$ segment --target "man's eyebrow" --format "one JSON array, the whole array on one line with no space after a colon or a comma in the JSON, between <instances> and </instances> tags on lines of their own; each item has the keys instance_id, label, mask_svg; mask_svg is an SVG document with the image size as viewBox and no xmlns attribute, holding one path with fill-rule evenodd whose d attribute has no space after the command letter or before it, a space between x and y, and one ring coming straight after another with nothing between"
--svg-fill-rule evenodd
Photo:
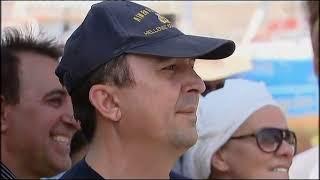
<instances>
[{"instance_id":1,"label":"man's eyebrow","mask_svg":"<svg viewBox=\"0 0 320 180\"><path fill-rule=\"evenodd\" d=\"M49 97L55 95L59 95L66 96L67 94L67 92L63 89L54 89L50 91L44 95L44 98Z\"/></svg>"},{"instance_id":2,"label":"man's eyebrow","mask_svg":"<svg viewBox=\"0 0 320 180\"><path fill-rule=\"evenodd\" d=\"M155 64L162 64L174 61L174 59L173 58L163 57L154 57L153 59Z\"/></svg>"},{"instance_id":3,"label":"man's eyebrow","mask_svg":"<svg viewBox=\"0 0 320 180\"><path fill-rule=\"evenodd\" d=\"M162 57L157 57L156 61L154 61L158 64L167 64L175 62L178 62L182 60L183 59L178 58ZM184 58L187 60L195 61L195 59L191 58Z\"/></svg>"}]
</instances>

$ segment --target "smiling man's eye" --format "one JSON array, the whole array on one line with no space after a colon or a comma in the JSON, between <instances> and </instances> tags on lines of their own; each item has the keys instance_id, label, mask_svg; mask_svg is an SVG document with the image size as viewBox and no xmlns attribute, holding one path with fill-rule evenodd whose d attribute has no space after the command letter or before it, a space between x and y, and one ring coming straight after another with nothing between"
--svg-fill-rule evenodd
<instances>
[{"instance_id":1,"label":"smiling man's eye","mask_svg":"<svg viewBox=\"0 0 320 180\"><path fill-rule=\"evenodd\" d=\"M60 107L62 105L63 101L63 99L61 98L50 98L52 99L48 99L47 102L48 104L56 108Z\"/></svg>"}]
</instances>

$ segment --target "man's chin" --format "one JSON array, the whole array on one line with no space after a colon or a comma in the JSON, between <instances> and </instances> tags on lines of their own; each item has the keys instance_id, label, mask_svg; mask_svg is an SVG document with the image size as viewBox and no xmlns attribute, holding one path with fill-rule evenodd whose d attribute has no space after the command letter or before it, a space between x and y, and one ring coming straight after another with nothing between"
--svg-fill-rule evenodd
<instances>
[{"instance_id":1,"label":"man's chin","mask_svg":"<svg viewBox=\"0 0 320 180\"><path fill-rule=\"evenodd\" d=\"M55 159L53 163L52 161L52 166L50 174L52 175L50 176L54 176L71 168L72 164L71 158L70 157L66 157L64 158L60 157L60 158ZM58 160L59 159L61 160Z\"/></svg>"},{"instance_id":2,"label":"man's chin","mask_svg":"<svg viewBox=\"0 0 320 180\"><path fill-rule=\"evenodd\" d=\"M192 146L197 142L198 136L197 131L195 127L190 127L190 128L182 130L175 132L174 144L179 148L188 149Z\"/></svg>"}]
</instances>

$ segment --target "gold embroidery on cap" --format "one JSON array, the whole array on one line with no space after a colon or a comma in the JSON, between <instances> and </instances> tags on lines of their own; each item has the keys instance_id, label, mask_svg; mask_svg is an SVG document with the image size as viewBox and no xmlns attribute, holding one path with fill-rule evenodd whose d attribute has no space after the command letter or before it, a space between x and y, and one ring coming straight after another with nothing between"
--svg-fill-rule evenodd
<instances>
[{"instance_id":1,"label":"gold embroidery on cap","mask_svg":"<svg viewBox=\"0 0 320 180\"><path fill-rule=\"evenodd\" d=\"M138 22L141 22L145 17L146 16L150 14L150 13L155 11L150 10L152 9L146 8L142 10L141 10L135 15L134 15L133 19Z\"/></svg>"},{"instance_id":2,"label":"gold embroidery on cap","mask_svg":"<svg viewBox=\"0 0 320 180\"><path fill-rule=\"evenodd\" d=\"M173 27L172 26L169 22L168 24L165 24L161 26L155 27L157 28L150 29L144 32L145 37L146 36L151 35L156 33Z\"/></svg>"},{"instance_id":3,"label":"gold embroidery on cap","mask_svg":"<svg viewBox=\"0 0 320 180\"><path fill-rule=\"evenodd\" d=\"M145 36L148 36L167 29L170 28L172 28L171 22L165 17L154 11L148 8L145 8L141 10L136 14L132 17L135 21L140 23L141 22L143 21L145 17L149 15L150 13L154 13L157 17L160 22L164 24L165 25L158 26L154 28L146 30L144 33Z\"/></svg>"},{"instance_id":4,"label":"gold embroidery on cap","mask_svg":"<svg viewBox=\"0 0 320 180\"><path fill-rule=\"evenodd\" d=\"M161 15L157 13L154 14L157 15L159 21L165 24L167 23L171 23L168 19Z\"/></svg>"}]
</instances>

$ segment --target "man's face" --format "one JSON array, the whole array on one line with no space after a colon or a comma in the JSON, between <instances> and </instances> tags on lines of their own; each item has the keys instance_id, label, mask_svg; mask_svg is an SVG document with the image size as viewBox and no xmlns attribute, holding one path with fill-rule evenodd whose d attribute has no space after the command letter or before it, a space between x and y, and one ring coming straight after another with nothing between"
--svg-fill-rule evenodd
<instances>
[{"instance_id":1,"label":"man's face","mask_svg":"<svg viewBox=\"0 0 320 180\"><path fill-rule=\"evenodd\" d=\"M147 143L157 144L161 147L166 144L171 147L178 148L184 148L189 147L195 143L197 139L196 124L196 112L200 93L202 93L205 89L204 83L196 74L193 69L194 59L179 58L181 59L167 58L162 58L153 56L135 55L129 54L127 58L128 63L135 81L135 86L131 88L123 88L119 90L120 96L120 106L122 119L119 125L122 126L124 134L128 139L143 141Z\"/></svg>"},{"instance_id":2,"label":"man's face","mask_svg":"<svg viewBox=\"0 0 320 180\"><path fill-rule=\"evenodd\" d=\"M25 169L24 175L33 175L37 177L48 177L70 168L71 162L69 155L70 147L70 142L73 135L79 128L79 124L72 118L73 116L71 101L65 90L63 89L54 73L57 63L50 57L30 52L21 52L16 55L21 59L19 68L20 86L20 101L17 105L12 105L8 114L8 128L5 134L2 138L7 138L6 144L8 151L12 153L12 158L16 159L17 163L17 167L11 168Z\"/></svg>"},{"instance_id":3,"label":"man's face","mask_svg":"<svg viewBox=\"0 0 320 180\"><path fill-rule=\"evenodd\" d=\"M247 137L249 138L241 139L229 140L225 146L224 149L231 177L235 177L243 179L257 179L261 178L272 179L288 179L288 170L292 162L294 150L289 144L284 141L283 140L281 145L277 151L273 153L267 153L260 150L254 137ZM283 114L280 109L274 106L265 106L254 113L253 113L245 123L241 125L239 129L235 132L233 136L239 136L244 135L251 134L262 128L272 127L273 128L287 129L287 125L286 120Z\"/></svg>"}]
</instances>

